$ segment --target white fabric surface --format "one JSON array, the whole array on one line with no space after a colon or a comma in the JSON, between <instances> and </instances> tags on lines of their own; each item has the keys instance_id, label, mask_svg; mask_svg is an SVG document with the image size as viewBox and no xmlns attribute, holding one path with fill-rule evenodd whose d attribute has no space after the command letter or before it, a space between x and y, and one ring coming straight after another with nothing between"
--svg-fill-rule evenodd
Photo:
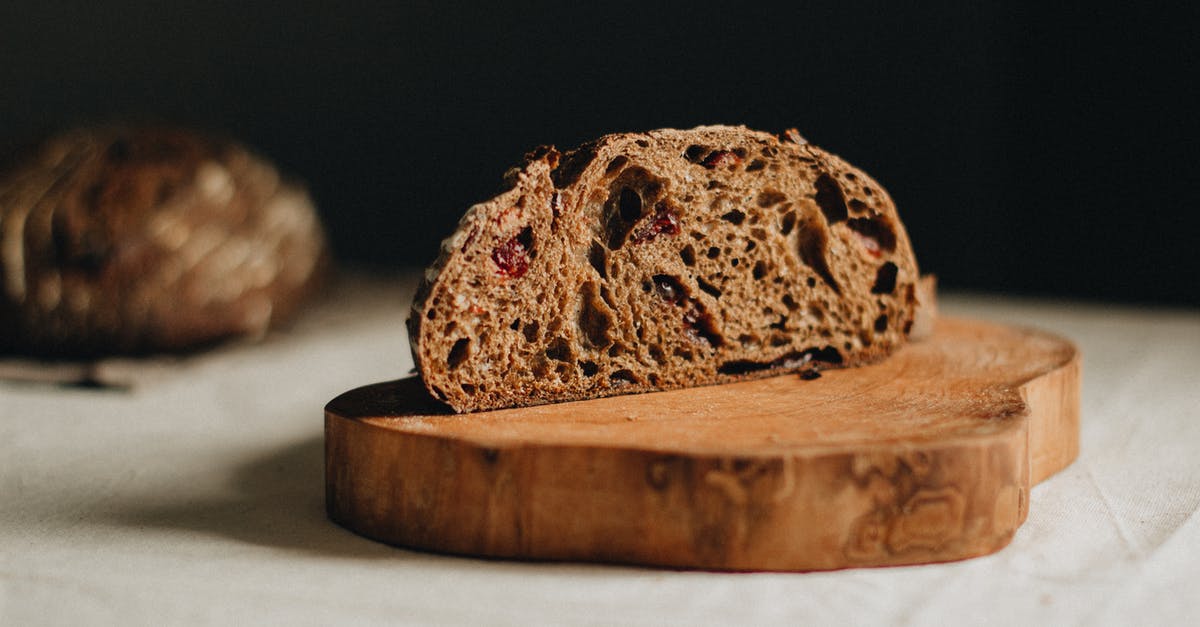
<instances>
[{"instance_id":1,"label":"white fabric surface","mask_svg":"<svg viewBox=\"0 0 1200 627\"><path fill-rule=\"evenodd\" d=\"M233 347L186 360L124 392L0 382L0 625L279 624L554 624L641 625L818 624L1179 625L1200 623L1200 313L966 296L943 298L943 312L1034 325L1072 337L1084 351L1082 454L1074 464L1032 491L1030 516L1009 547L992 556L943 565L803 574L724 574L579 564L537 564L458 558L397 549L362 539L328 522L323 514L322 407L332 396L356 386L406 375L411 365L402 322L412 281L357 280L295 330L255 347Z\"/></svg>"}]
</instances>

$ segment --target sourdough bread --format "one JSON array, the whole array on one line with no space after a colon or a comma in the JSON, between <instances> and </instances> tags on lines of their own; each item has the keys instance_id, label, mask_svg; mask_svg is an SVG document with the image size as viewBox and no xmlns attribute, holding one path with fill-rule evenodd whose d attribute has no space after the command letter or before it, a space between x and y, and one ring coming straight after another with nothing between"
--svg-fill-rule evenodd
<instances>
[{"instance_id":1,"label":"sourdough bread","mask_svg":"<svg viewBox=\"0 0 1200 627\"><path fill-rule=\"evenodd\" d=\"M260 336L272 325L287 319L311 294L327 258L324 235L310 198L302 188L283 179L273 166L236 143L175 128L122 127L83 128L52 137L16 158L0 175L0 352L50 357L82 357L186 350L234 336Z\"/></svg>"},{"instance_id":2,"label":"sourdough bread","mask_svg":"<svg viewBox=\"0 0 1200 627\"><path fill-rule=\"evenodd\" d=\"M818 368L852 366L878 360L902 344L913 325L917 300L918 269L907 234L886 191L866 174L790 131L780 137L739 127L709 126L692 129L609 135L565 153L543 146L505 176L510 189L468 210L418 290L407 326L416 365L430 393L461 412L702 385Z\"/></svg>"}]
</instances>

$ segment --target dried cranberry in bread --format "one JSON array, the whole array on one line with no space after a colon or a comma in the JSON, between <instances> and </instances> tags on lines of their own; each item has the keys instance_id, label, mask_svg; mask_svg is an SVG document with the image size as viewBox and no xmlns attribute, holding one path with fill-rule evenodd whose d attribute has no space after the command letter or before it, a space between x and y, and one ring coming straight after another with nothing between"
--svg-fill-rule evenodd
<instances>
[{"instance_id":1,"label":"dried cranberry in bread","mask_svg":"<svg viewBox=\"0 0 1200 627\"><path fill-rule=\"evenodd\" d=\"M419 289L408 324L415 362L429 392L460 412L686 387L815 368L862 364L882 358L904 342L914 320L918 271L909 240L887 193L866 174L788 131L782 138L740 127L708 126L693 129L610 135L565 153L544 147L531 153L523 167L508 174L511 189L468 210Z\"/></svg>"},{"instance_id":2,"label":"dried cranberry in bread","mask_svg":"<svg viewBox=\"0 0 1200 627\"><path fill-rule=\"evenodd\" d=\"M284 180L272 165L235 143L178 129L108 127L76 130L48 139L0 172L0 350L49 357L85 357L188 349L233 336L256 336L293 313L313 291L326 257L325 237L306 191Z\"/></svg>"}]
</instances>

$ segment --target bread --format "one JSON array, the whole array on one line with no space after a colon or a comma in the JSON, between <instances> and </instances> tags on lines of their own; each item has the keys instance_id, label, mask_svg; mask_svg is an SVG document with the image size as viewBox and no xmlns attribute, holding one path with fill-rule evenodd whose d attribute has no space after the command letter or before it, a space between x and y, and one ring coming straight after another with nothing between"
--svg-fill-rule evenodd
<instances>
[{"instance_id":1,"label":"bread","mask_svg":"<svg viewBox=\"0 0 1200 627\"><path fill-rule=\"evenodd\" d=\"M914 320L918 268L904 228L887 193L866 174L788 131L782 138L740 127L708 126L693 129L610 135L565 153L543 146L505 177L512 189L469 209L418 290L408 324L414 359L428 391L460 412L670 389L876 361L903 344Z\"/></svg>"},{"instance_id":2,"label":"bread","mask_svg":"<svg viewBox=\"0 0 1200 627\"><path fill-rule=\"evenodd\" d=\"M235 143L178 129L109 127L72 131L47 140L0 172L0 352L52 357L81 357L186 350L234 336L259 336L270 326L288 318L316 286L327 256L324 236L310 198L302 188L282 180L274 167Z\"/></svg>"}]
</instances>

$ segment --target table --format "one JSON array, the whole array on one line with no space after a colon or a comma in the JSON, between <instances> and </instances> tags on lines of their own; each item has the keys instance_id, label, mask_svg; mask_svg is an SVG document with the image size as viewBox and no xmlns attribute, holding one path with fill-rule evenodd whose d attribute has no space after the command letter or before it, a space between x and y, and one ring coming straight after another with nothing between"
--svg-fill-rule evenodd
<instances>
[{"instance_id":1,"label":"table","mask_svg":"<svg viewBox=\"0 0 1200 627\"><path fill-rule=\"evenodd\" d=\"M1200 312L960 294L942 297L943 313L1039 326L1076 340L1084 354L1082 452L1075 464L1032 490L1030 516L1009 547L994 555L951 564L802 574L682 572L619 566L493 561L406 551L366 540L328 522L323 512L322 407L334 395L359 385L406 376L412 367L403 323L415 273L389 277L350 275L336 287L334 296L291 329L256 345L234 345L177 361L113 366L133 383L125 389L0 382L0 624L136 625L141 624L565 624L680 625L878 623L903 624L1198 624L1200 611Z\"/></svg>"}]
</instances>

